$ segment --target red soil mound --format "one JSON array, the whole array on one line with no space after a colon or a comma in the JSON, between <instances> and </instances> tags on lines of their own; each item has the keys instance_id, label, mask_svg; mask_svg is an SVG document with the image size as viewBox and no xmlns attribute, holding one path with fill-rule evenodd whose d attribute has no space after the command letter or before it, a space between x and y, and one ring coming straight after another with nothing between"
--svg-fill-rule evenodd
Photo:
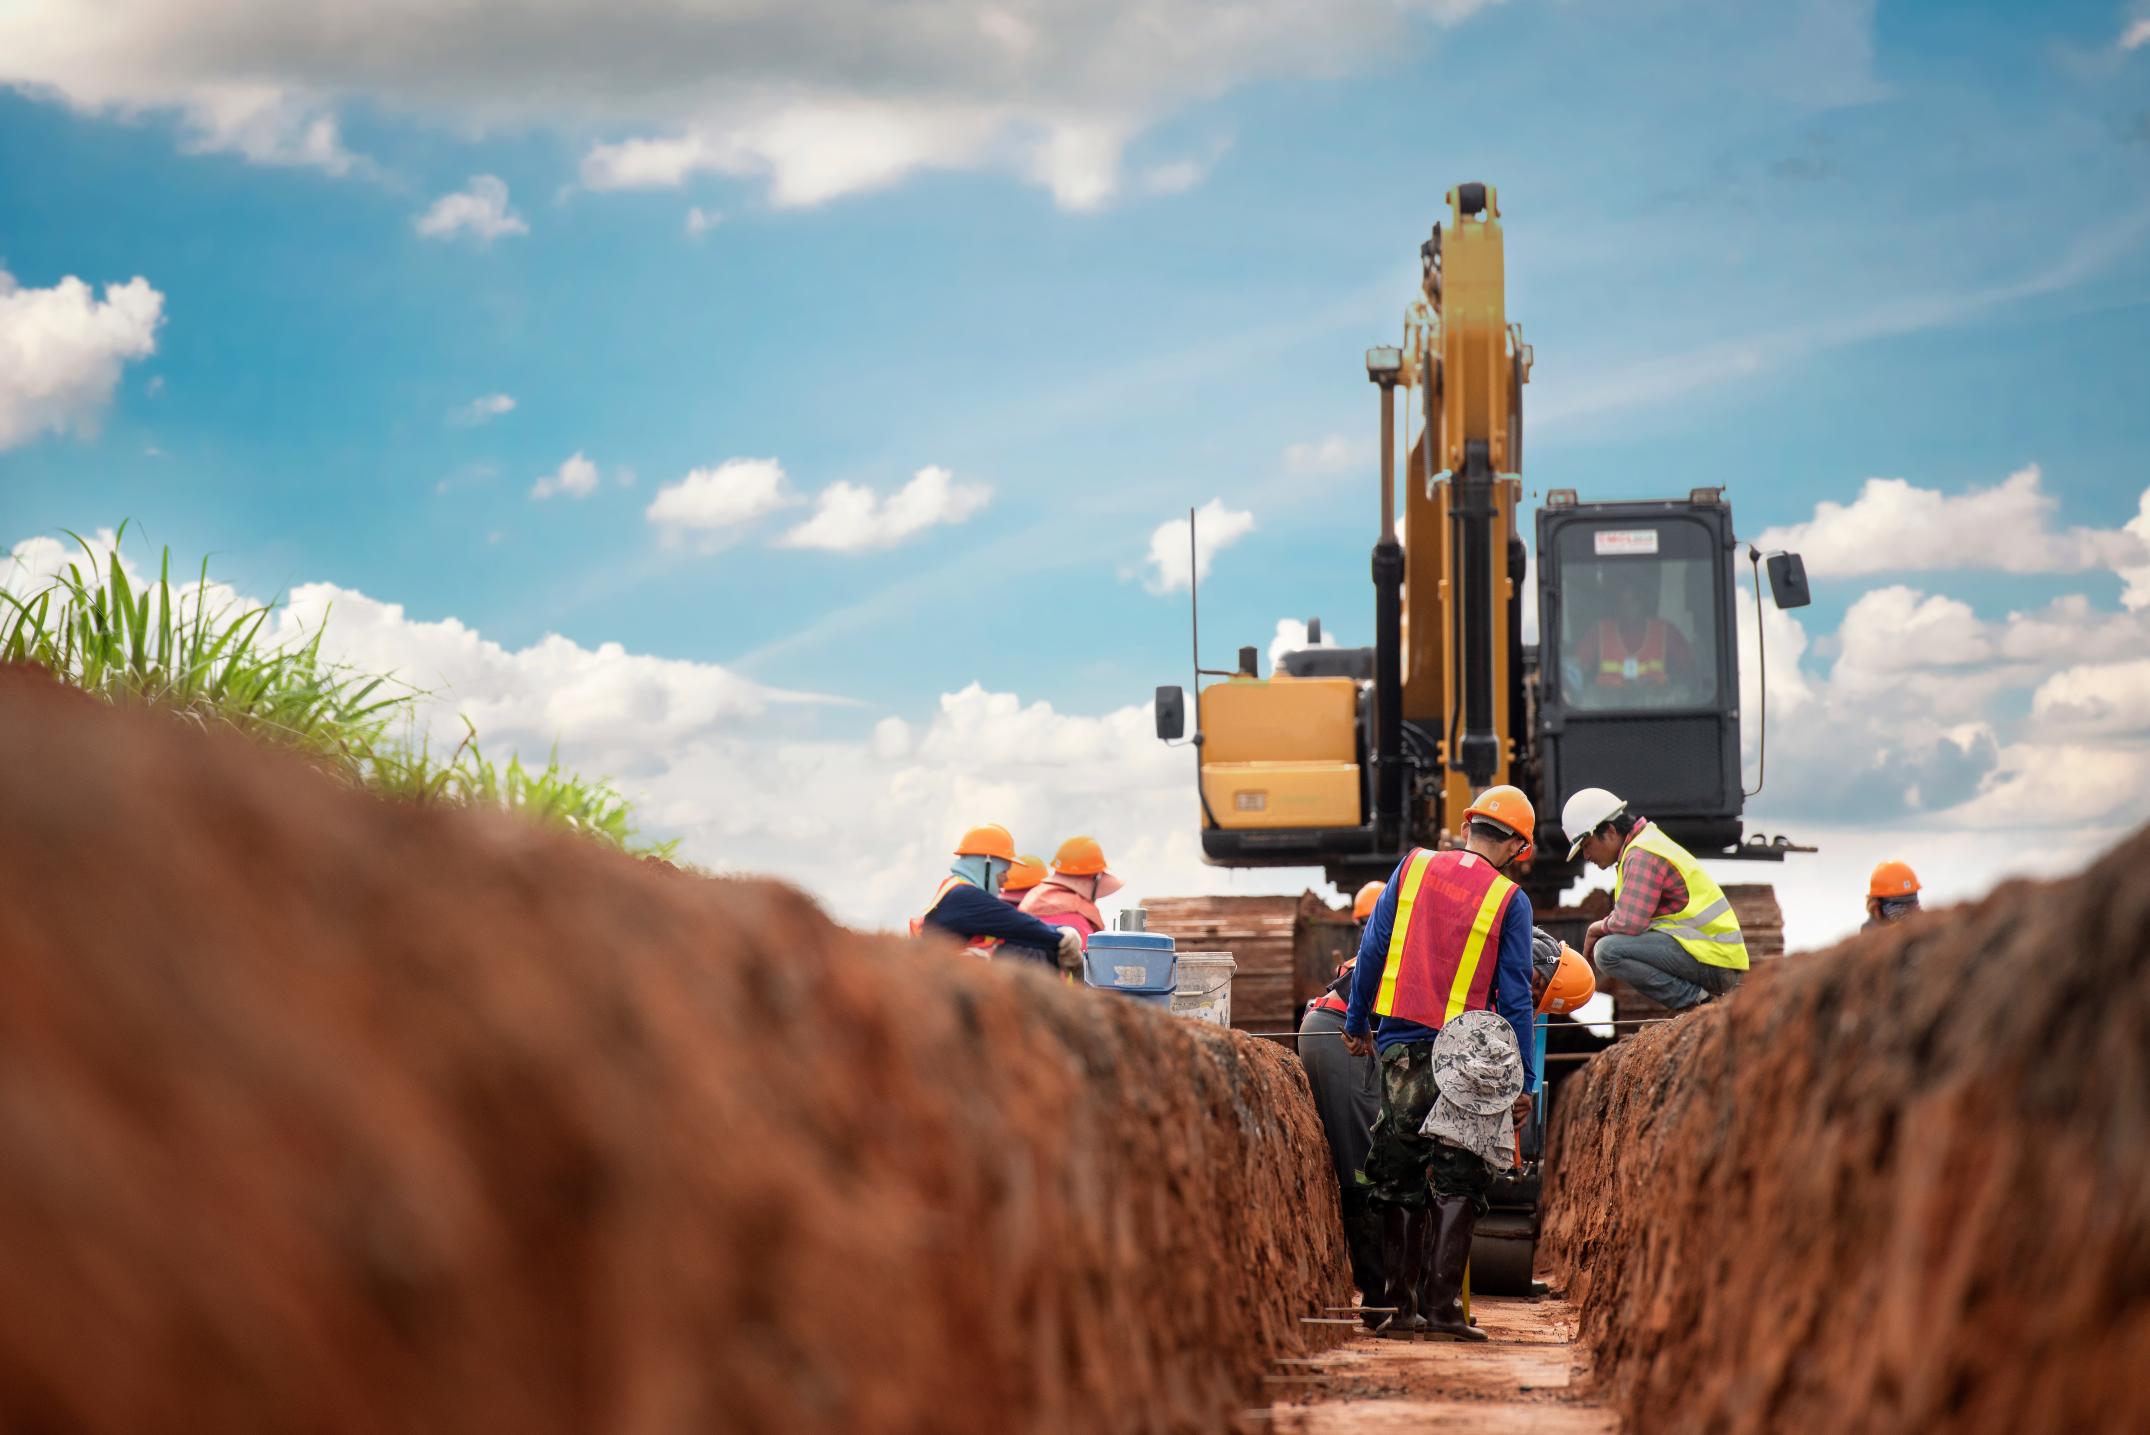
<instances>
[{"instance_id":1,"label":"red soil mound","mask_svg":"<svg viewBox=\"0 0 2150 1435\"><path fill-rule=\"evenodd\" d=\"M1347 1294L1340 1236L1304 1213L1326 1208L1327 1154L1296 1063L1286 1053L1122 1002L834 926L800 893L768 883L687 879L504 819L400 808L341 791L283 757L12 679L0 694L0 1426L21 1431L889 1431L1212 1431L1254 1388L1269 1357L1300 1346L1298 1316Z\"/></svg>"},{"instance_id":2,"label":"red soil mound","mask_svg":"<svg viewBox=\"0 0 2150 1435\"><path fill-rule=\"evenodd\" d=\"M2150 1430L2141 1372L2150 1368L2150 880L2150 834L2141 834L2072 882L2008 885L1984 902L1866 934L1827 952L1774 963L1728 1003L1653 1029L1597 1061L1565 1094L1557 1122L1547 1238L1606 1379L1636 1430L2063 1431Z\"/></svg>"}]
</instances>

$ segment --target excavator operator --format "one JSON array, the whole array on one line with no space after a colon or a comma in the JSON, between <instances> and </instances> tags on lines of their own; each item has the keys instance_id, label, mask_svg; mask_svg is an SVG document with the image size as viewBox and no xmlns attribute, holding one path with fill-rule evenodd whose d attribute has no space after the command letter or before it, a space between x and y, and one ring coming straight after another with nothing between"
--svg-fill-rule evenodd
<instances>
[{"instance_id":1,"label":"excavator operator","mask_svg":"<svg viewBox=\"0 0 2150 1435\"><path fill-rule=\"evenodd\" d=\"M1659 567L1653 562L1630 560L1599 565L1596 622L1589 622L1589 605L1578 611L1580 628L1568 674L1590 707L1651 706L1683 700L1696 686L1697 668L1692 643L1678 625L1662 616L1658 599Z\"/></svg>"}]
</instances>

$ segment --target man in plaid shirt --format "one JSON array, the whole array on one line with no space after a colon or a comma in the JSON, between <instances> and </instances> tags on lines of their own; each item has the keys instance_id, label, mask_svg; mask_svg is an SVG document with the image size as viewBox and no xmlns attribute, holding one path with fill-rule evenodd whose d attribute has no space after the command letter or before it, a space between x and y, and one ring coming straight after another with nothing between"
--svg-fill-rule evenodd
<instances>
[{"instance_id":1,"label":"man in plaid shirt","mask_svg":"<svg viewBox=\"0 0 2150 1435\"><path fill-rule=\"evenodd\" d=\"M1568 800L1562 825L1575 839L1571 852L1616 873L1614 910L1586 930L1583 954L1603 978L1618 978L1649 1000L1679 1011L1733 991L1748 967L1743 938L1727 898L1692 855L1604 789L1586 789Z\"/></svg>"}]
</instances>

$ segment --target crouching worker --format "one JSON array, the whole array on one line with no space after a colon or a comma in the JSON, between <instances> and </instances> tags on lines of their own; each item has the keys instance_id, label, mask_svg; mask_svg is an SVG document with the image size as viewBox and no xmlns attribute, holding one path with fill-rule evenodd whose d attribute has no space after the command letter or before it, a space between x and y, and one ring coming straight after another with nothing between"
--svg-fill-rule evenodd
<instances>
[{"instance_id":1,"label":"crouching worker","mask_svg":"<svg viewBox=\"0 0 2150 1435\"><path fill-rule=\"evenodd\" d=\"M1464 1316L1461 1293L1472 1238L1495 1169L1481 1153L1429 1137L1422 1130L1441 1093L1433 1047L1443 1028L1467 1012L1496 1011L1510 1028L1522 1074L1521 1089L1510 1104L1510 1121L1527 1120L1538 1081L1533 1034L1532 912L1529 901L1500 870L1531 849L1535 826L1533 806L1519 789L1503 786L1487 790L1466 810L1462 850L1412 850L1390 879L1362 938L1345 1021L1345 1043L1355 1054L1378 1053L1383 1097L1363 1177L1382 1223L1383 1296L1366 1323L1382 1334L1426 1333L1463 1342L1486 1339Z\"/></svg>"},{"instance_id":2,"label":"crouching worker","mask_svg":"<svg viewBox=\"0 0 2150 1435\"><path fill-rule=\"evenodd\" d=\"M1342 1220L1354 1283L1368 1306L1376 1304L1382 1293L1380 1222L1369 1203L1369 1188L1358 1178L1370 1151L1372 1127L1379 1114L1381 1099L1380 1069L1373 1055L1348 1051L1341 1039L1349 1004L1346 996L1358 963L1356 956L1343 964L1334 983L1307 1006L1297 1035L1297 1047L1339 1182ZM1381 881L1365 883L1355 898L1353 913L1361 937L1384 889Z\"/></svg>"},{"instance_id":3,"label":"crouching worker","mask_svg":"<svg viewBox=\"0 0 2150 1435\"><path fill-rule=\"evenodd\" d=\"M943 880L927 910L910 924L914 937L931 928L956 937L973 953L989 960L1002 952L1052 965L1071 951L1079 958L1081 940L1071 928L1053 926L1009 906L998 898L999 889L1017 859L1012 836L996 823L968 830L956 847L950 876Z\"/></svg>"}]
</instances>

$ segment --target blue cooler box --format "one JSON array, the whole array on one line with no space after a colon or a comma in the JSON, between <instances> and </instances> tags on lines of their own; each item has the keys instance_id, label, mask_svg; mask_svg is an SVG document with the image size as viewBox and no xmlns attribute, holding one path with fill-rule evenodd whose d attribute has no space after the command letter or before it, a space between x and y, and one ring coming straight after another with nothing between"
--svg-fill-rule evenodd
<instances>
[{"instance_id":1,"label":"blue cooler box","mask_svg":"<svg viewBox=\"0 0 2150 1435\"><path fill-rule=\"evenodd\" d=\"M1084 958L1085 983L1092 987L1122 993L1169 1009L1177 987L1177 959L1172 936L1148 932L1104 931L1088 937Z\"/></svg>"}]
</instances>

